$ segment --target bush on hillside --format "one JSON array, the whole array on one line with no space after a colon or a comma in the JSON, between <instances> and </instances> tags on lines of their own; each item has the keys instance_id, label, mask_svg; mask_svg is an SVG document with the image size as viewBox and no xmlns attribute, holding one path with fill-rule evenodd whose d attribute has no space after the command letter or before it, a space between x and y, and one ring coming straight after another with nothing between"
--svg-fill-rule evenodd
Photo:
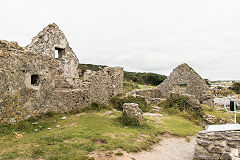
<instances>
[{"instance_id":1,"label":"bush on hillside","mask_svg":"<svg viewBox=\"0 0 240 160\"><path fill-rule=\"evenodd\" d=\"M80 68L81 72L82 73L79 73L81 77L84 73L85 72L87 71L85 70L97 71L104 70L102 69L108 66L100 65L86 64L79 64L78 67L79 70Z\"/></svg>"},{"instance_id":2,"label":"bush on hillside","mask_svg":"<svg viewBox=\"0 0 240 160\"><path fill-rule=\"evenodd\" d=\"M131 91L135 89L139 89L138 85L136 83L132 82L124 81L123 84L123 89L124 93L130 92Z\"/></svg>"},{"instance_id":3,"label":"bush on hillside","mask_svg":"<svg viewBox=\"0 0 240 160\"><path fill-rule=\"evenodd\" d=\"M154 85L154 86L158 85L164 81L167 77L164 75L153 73L146 73L134 72L130 72L124 71L124 81L133 82L144 85L145 84L150 85ZM84 64L79 64L77 68L82 71L79 73L80 77L83 75L86 70L97 71L99 71L108 66L102 65Z\"/></svg>"},{"instance_id":4,"label":"bush on hillside","mask_svg":"<svg viewBox=\"0 0 240 160\"><path fill-rule=\"evenodd\" d=\"M125 70L124 75L124 80L128 81L132 81L139 84L143 84L154 85L154 86L158 85L164 81L167 77L164 75L162 75L154 73L146 73L130 72L126 72Z\"/></svg>"}]
</instances>

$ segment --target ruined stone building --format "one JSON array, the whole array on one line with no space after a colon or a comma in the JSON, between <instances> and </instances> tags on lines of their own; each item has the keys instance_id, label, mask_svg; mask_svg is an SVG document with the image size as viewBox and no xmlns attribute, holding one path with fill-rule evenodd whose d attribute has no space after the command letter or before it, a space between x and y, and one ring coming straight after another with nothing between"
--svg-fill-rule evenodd
<instances>
[{"instance_id":1,"label":"ruined stone building","mask_svg":"<svg viewBox=\"0 0 240 160\"><path fill-rule=\"evenodd\" d=\"M209 95L209 88L204 79L203 80L197 72L196 72L189 66L185 63L180 65L172 71L166 80L157 87L164 96L168 95L173 92L175 93L182 94L187 94L195 96L195 98L201 102L202 102L210 98Z\"/></svg>"},{"instance_id":2,"label":"ruined stone building","mask_svg":"<svg viewBox=\"0 0 240 160\"><path fill-rule=\"evenodd\" d=\"M0 42L0 122L3 123L8 122L13 123L23 119L36 116L50 111L57 112L62 112L85 107L94 102L107 105L112 97L122 92L123 72L123 68L117 67L107 67L100 71L86 71L82 77L79 77L78 69L77 68L79 63L78 59L73 51L70 47L68 42L64 34L56 24L50 24L40 32L37 36L33 38L30 44L23 48L19 46L16 42L9 42L2 40Z\"/></svg>"},{"instance_id":3,"label":"ruined stone building","mask_svg":"<svg viewBox=\"0 0 240 160\"><path fill-rule=\"evenodd\" d=\"M184 64L179 65L178 67L173 70L166 80L164 80L161 84L156 87L158 88L150 89L138 89L133 91L127 94L134 95L136 95L144 97L150 102L154 102L155 103L163 98L169 97L168 96L172 93L176 93L182 95L186 95L197 100L202 103L210 99L210 91L208 86L205 81L199 75L199 74L194 71L191 67L184 63Z\"/></svg>"}]
</instances>

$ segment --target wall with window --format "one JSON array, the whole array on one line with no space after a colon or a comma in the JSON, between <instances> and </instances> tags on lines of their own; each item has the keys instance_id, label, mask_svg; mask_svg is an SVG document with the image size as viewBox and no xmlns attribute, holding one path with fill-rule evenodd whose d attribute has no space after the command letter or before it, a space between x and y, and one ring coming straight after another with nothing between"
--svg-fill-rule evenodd
<instances>
[{"instance_id":1,"label":"wall with window","mask_svg":"<svg viewBox=\"0 0 240 160\"><path fill-rule=\"evenodd\" d=\"M64 74L67 70L69 71L73 70L77 72L77 67L71 66L64 62L66 59L58 60L60 59L47 55L37 54L28 50L22 50L19 46L13 47L10 42L0 41L0 65L0 123L15 123L21 120L31 117L35 117L48 112L63 112L83 108L94 102L97 102L105 105L109 104L112 97L122 92L123 74L123 68L119 67L107 67L98 72L92 71L85 72L82 78ZM5 45L2 49L1 47Z\"/></svg>"}]
</instances>

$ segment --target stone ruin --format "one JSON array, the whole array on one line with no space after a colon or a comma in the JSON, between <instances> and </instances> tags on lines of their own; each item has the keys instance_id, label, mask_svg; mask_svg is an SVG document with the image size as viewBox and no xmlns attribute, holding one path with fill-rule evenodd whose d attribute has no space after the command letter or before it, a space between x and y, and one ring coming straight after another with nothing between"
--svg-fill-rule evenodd
<instances>
[{"instance_id":1,"label":"stone ruin","mask_svg":"<svg viewBox=\"0 0 240 160\"><path fill-rule=\"evenodd\" d=\"M123 113L127 114L125 115L127 116L134 119L141 124L142 122L143 124L143 118L142 114L143 114L141 109L140 109L138 104L134 103L124 103L123 108Z\"/></svg>"},{"instance_id":2,"label":"stone ruin","mask_svg":"<svg viewBox=\"0 0 240 160\"><path fill-rule=\"evenodd\" d=\"M201 78L199 74L195 72L192 68L185 63L178 66L178 67L173 70L166 80L157 87L164 96L166 96L173 92L179 94L186 94L190 95L195 96L195 98L201 102L203 102L212 97L210 97L209 88L204 79Z\"/></svg>"},{"instance_id":3,"label":"stone ruin","mask_svg":"<svg viewBox=\"0 0 240 160\"><path fill-rule=\"evenodd\" d=\"M84 108L94 102L105 105L109 104L112 97L122 92L123 84L123 68L119 67L107 67L100 71L86 71L82 77L79 77L79 72L78 67L79 61L69 44L64 34L56 24L50 24L40 32L37 36L33 38L31 43L25 47L21 47L15 42L9 42L4 40L0 40L0 123L13 123L31 117L35 117L41 114L49 112L62 112Z\"/></svg>"},{"instance_id":4,"label":"stone ruin","mask_svg":"<svg viewBox=\"0 0 240 160\"><path fill-rule=\"evenodd\" d=\"M221 131L209 132L203 131L198 133L196 137L196 141L197 143L195 148L194 157L195 160L229 160L240 159L239 157L240 135L240 131L228 130L230 131Z\"/></svg>"},{"instance_id":5,"label":"stone ruin","mask_svg":"<svg viewBox=\"0 0 240 160\"><path fill-rule=\"evenodd\" d=\"M138 96L145 97L147 101L153 104L155 104L160 101L164 98L167 98L170 94L174 94L183 95L188 97L193 101L197 101L193 103L195 104L204 103L209 103L208 101L210 100L211 96L210 89L206 83L191 67L184 63L180 65L171 72L170 76L154 89L138 89L128 93L128 95Z\"/></svg>"}]
</instances>

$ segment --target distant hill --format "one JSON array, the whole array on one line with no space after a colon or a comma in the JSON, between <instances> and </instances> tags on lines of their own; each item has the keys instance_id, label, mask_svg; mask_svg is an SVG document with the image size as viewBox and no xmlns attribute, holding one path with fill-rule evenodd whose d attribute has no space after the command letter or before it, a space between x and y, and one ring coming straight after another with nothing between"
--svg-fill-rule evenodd
<instances>
[{"instance_id":1,"label":"distant hill","mask_svg":"<svg viewBox=\"0 0 240 160\"><path fill-rule=\"evenodd\" d=\"M132 72L124 71L124 81L131 81L139 84L143 84L152 85L156 86L163 82L167 77L167 76L159 74L154 73L150 73ZM81 74L82 74L87 70L97 71L101 70L105 67L108 67L104 65L82 64L79 64L78 68L81 70Z\"/></svg>"}]
</instances>

